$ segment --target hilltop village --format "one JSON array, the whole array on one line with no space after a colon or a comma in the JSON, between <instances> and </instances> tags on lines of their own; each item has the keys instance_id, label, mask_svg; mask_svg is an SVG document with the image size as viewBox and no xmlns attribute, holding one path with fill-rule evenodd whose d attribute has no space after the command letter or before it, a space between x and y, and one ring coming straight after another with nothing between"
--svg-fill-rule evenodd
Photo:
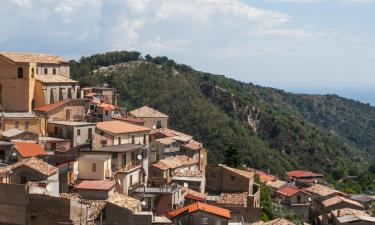
<instances>
[{"instance_id":1,"label":"hilltop village","mask_svg":"<svg viewBox=\"0 0 375 225\"><path fill-rule=\"evenodd\" d=\"M308 171L291 171L281 177L254 169L249 164L241 168L234 168L224 164L208 165L209 151L190 134L174 130L168 127L169 116L147 106L129 110L117 105L117 91L105 84L99 87L80 87L77 81L70 78L69 63L59 56L40 54L0 52L0 130L0 224L35 225L65 224L136 225L166 224L185 225L246 225L289 225L307 223L322 225L366 225L375 224L374 209L375 198L367 195L351 195L336 190L324 180L324 175ZM279 212L280 216L269 221L261 221L264 209L263 188L269 191L272 209Z\"/></svg>"}]
</instances>

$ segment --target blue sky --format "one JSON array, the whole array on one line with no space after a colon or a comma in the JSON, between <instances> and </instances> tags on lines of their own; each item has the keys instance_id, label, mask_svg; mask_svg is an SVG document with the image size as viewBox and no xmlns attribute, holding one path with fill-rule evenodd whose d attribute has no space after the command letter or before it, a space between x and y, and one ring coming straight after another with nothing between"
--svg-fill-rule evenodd
<instances>
[{"instance_id":1,"label":"blue sky","mask_svg":"<svg viewBox=\"0 0 375 225\"><path fill-rule=\"evenodd\" d=\"M344 96L375 103L375 17L375 0L175 0L0 0L0 20L6 23L0 29L0 51L27 51L59 54L69 59L100 52L115 50L136 50L153 55L165 55L200 70L227 75L238 80L300 92L337 93Z\"/></svg>"}]
</instances>

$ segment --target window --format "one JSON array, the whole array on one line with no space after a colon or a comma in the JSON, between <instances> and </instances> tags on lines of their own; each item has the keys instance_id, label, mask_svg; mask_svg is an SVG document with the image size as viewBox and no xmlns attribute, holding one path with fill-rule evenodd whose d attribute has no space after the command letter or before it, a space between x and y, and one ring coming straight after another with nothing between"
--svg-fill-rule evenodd
<instances>
[{"instance_id":1,"label":"window","mask_svg":"<svg viewBox=\"0 0 375 225\"><path fill-rule=\"evenodd\" d=\"M35 69L33 67L31 70L31 77L34 78L35 73Z\"/></svg>"},{"instance_id":2,"label":"window","mask_svg":"<svg viewBox=\"0 0 375 225\"><path fill-rule=\"evenodd\" d=\"M88 128L88 139L91 140L92 138L92 128Z\"/></svg>"},{"instance_id":3,"label":"window","mask_svg":"<svg viewBox=\"0 0 375 225\"><path fill-rule=\"evenodd\" d=\"M21 179L20 183L22 184L26 184L27 182L27 177L26 176L22 176Z\"/></svg>"},{"instance_id":4,"label":"window","mask_svg":"<svg viewBox=\"0 0 375 225\"><path fill-rule=\"evenodd\" d=\"M92 172L96 172L96 163L92 163Z\"/></svg>"},{"instance_id":5,"label":"window","mask_svg":"<svg viewBox=\"0 0 375 225\"><path fill-rule=\"evenodd\" d=\"M143 143L146 144L147 144L147 139L145 138L147 138L145 133L144 135L143 133Z\"/></svg>"},{"instance_id":6,"label":"window","mask_svg":"<svg viewBox=\"0 0 375 225\"><path fill-rule=\"evenodd\" d=\"M135 152L131 152L131 160L134 161L135 159Z\"/></svg>"},{"instance_id":7,"label":"window","mask_svg":"<svg viewBox=\"0 0 375 225\"><path fill-rule=\"evenodd\" d=\"M157 121L156 122L156 127L157 129L162 128L162 125L160 120L159 120Z\"/></svg>"},{"instance_id":8,"label":"window","mask_svg":"<svg viewBox=\"0 0 375 225\"><path fill-rule=\"evenodd\" d=\"M207 225L208 223L208 218L204 217L202 218L201 219L201 223L199 224L203 225Z\"/></svg>"},{"instance_id":9,"label":"window","mask_svg":"<svg viewBox=\"0 0 375 225\"><path fill-rule=\"evenodd\" d=\"M235 176L232 176L230 177L231 181L235 181Z\"/></svg>"},{"instance_id":10,"label":"window","mask_svg":"<svg viewBox=\"0 0 375 225\"><path fill-rule=\"evenodd\" d=\"M46 68L44 68L44 74L48 74L48 69Z\"/></svg>"},{"instance_id":11,"label":"window","mask_svg":"<svg viewBox=\"0 0 375 225\"><path fill-rule=\"evenodd\" d=\"M28 129L29 127L29 121L25 121L25 129Z\"/></svg>"},{"instance_id":12,"label":"window","mask_svg":"<svg viewBox=\"0 0 375 225\"><path fill-rule=\"evenodd\" d=\"M301 203L301 196L299 195L298 194L297 199L298 203Z\"/></svg>"},{"instance_id":13,"label":"window","mask_svg":"<svg viewBox=\"0 0 375 225\"><path fill-rule=\"evenodd\" d=\"M56 68L53 68L53 72L52 72L55 76L56 74Z\"/></svg>"},{"instance_id":14,"label":"window","mask_svg":"<svg viewBox=\"0 0 375 225\"><path fill-rule=\"evenodd\" d=\"M81 134L81 130L79 129L77 129L77 136L80 136Z\"/></svg>"},{"instance_id":15,"label":"window","mask_svg":"<svg viewBox=\"0 0 375 225\"><path fill-rule=\"evenodd\" d=\"M132 135L132 144L135 144L135 137L136 136Z\"/></svg>"},{"instance_id":16,"label":"window","mask_svg":"<svg viewBox=\"0 0 375 225\"><path fill-rule=\"evenodd\" d=\"M107 109L105 112L106 117L107 116L109 115L109 111Z\"/></svg>"},{"instance_id":17,"label":"window","mask_svg":"<svg viewBox=\"0 0 375 225\"><path fill-rule=\"evenodd\" d=\"M118 137L118 143L120 146L121 142L121 137Z\"/></svg>"},{"instance_id":18,"label":"window","mask_svg":"<svg viewBox=\"0 0 375 225\"><path fill-rule=\"evenodd\" d=\"M56 143L51 143L51 151L54 151L56 148Z\"/></svg>"},{"instance_id":19,"label":"window","mask_svg":"<svg viewBox=\"0 0 375 225\"><path fill-rule=\"evenodd\" d=\"M19 121L15 121L15 128L19 128Z\"/></svg>"},{"instance_id":20,"label":"window","mask_svg":"<svg viewBox=\"0 0 375 225\"><path fill-rule=\"evenodd\" d=\"M107 145L107 140L101 140L100 143L101 148L102 147L106 147Z\"/></svg>"},{"instance_id":21,"label":"window","mask_svg":"<svg viewBox=\"0 0 375 225\"><path fill-rule=\"evenodd\" d=\"M17 73L18 71L17 75L18 73L18 78L23 78L24 74L23 68L21 67L19 67Z\"/></svg>"},{"instance_id":22,"label":"window","mask_svg":"<svg viewBox=\"0 0 375 225\"><path fill-rule=\"evenodd\" d=\"M39 74L39 69L37 67L36 72L36 74Z\"/></svg>"},{"instance_id":23,"label":"window","mask_svg":"<svg viewBox=\"0 0 375 225\"><path fill-rule=\"evenodd\" d=\"M71 110L70 109L66 109L65 114L65 118L66 116L65 120L69 121L71 116Z\"/></svg>"},{"instance_id":24,"label":"window","mask_svg":"<svg viewBox=\"0 0 375 225\"><path fill-rule=\"evenodd\" d=\"M122 163L124 167L126 165L126 161L127 157L126 158L126 153L125 153L122 158Z\"/></svg>"}]
</instances>

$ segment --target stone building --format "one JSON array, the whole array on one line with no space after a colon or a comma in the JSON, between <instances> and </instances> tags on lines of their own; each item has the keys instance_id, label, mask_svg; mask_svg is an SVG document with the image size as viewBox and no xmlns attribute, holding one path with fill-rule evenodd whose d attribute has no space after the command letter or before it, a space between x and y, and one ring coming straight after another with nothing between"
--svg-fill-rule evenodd
<instances>
[{"instance_id":1,"label":"stone building","mask_svg":"<svg viewBox=\"0 0 375 225\"><path fill-rule=\"evenodd\" d=\"M130 115L136 118L139 118L145 121L143 126L154 129L164 128L168 128L168 120L169 116L162 113L150 107L146 106L139 108L132 111L130 111Z\"/></svg>"},{"instance_id":2,"label":"stone building","mask_svg":"<svg viewBox=\"0 0 375 225\"><path fill-rule=\"evenodd\" d=\"M60 57L54 55L27 53L4 52L0 52L0 104L5 111L26 112L31 112L33 108L65 99L77 97L78 86L76 81L70 79L69 63Z\"/></svg>"}]
</instances>

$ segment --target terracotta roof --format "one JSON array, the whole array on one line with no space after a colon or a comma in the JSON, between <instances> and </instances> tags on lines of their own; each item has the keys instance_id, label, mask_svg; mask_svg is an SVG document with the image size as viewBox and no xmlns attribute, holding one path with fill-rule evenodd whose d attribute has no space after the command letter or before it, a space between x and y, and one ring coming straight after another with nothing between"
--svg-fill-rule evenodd
<instances>
[{"instance_id":1,"label":"terracotta roof","mask_svg":"<svg viewBox=\"0 0 375 225\"><path fill-rule=\"evenodd\" d=\"M188 149L196 151L202 148L203 145L200 143L196 141L192 140L190 140L189 143L188 143L182 146Z\"/></svg>"},{"instance_id":2,"label":"terracotta roof","mask_svg":"<svg viewBox=\"0 0 375 225\"><path fill-rule=\"evenodd\" d=\"M214 206L199 202L197 202L190 205L171 211L167 213L167 217L172 218L176 217L184 213L193 213L197 211L203 211L212 214L229 219L231 218L230 216L230 212L229 210Z\"/></svg>"},{"instance_id":3,"label":"terracotta roof","mask_svg":"<svg viewBox=\"0 0 375 225\"><path fill-rule=\"evenodd\" d=\"M19 62L38 63L42 63L55 64L66 63L65 59L55 55L45 54L29 53L9 52L0 52L0 56L1 55L5 57L14 62Z\"/></svg>"},{"instance_id":4,"label":"terracotta roof","mask_svg":"<svg viewBox=\"0 0 375 225\"><path fill-rule=\"evenodd\" d=\"M15 149L20 156L24 158L47 155L47 154L43 147L37 144L28 142L23 142L13 141L15 148Z\"/></svg>"},{"instance_id":5,"label":"terracotta roof","mask_svg":"<svg viewBox=\"0 0 375 225\"><path fill-rule=\"evenodd\" d=\"M57 102L35 108L35 111L48 112L52 110L56 109L62 106L68 102L70 101L68 100L63 100L58 102Z\"/></svg>"},{"instance_id":6,"label":"terracotta roof","mask_svg":"<svg viewBox=\"0 0 375 225\"><path fill-rule=\"evenodd\" d=\"M335 210L330 213L336 217L339 217L348 215L359 216L370 216L365 212L360 210L348 208L344 208L336 210Z\"/></svg>"},{"instance_id":7,"label":"terracotta roof","mask_svg":"<svg viewBox=\"0 0 375 225\"><path fill-rule=\"evenodd\" d=\"M116 107L114 105L106 103L100 103L96 105L98 106L96 107L104 108L102 109L109 110L115 110Z\"/></svg>"},{"instance_id":8,"label":"terracotta roof","mask_svg":"<svg viewBox=\"0 0 375 225\"><path fill-rule=\"evenodd\" d=\"M113 119L119 120L135 124L142 125L143 125L145 121L143 119L137 118L126 117L120 116L114 116Z\"/></svg>"},{"instance_id":9,"label":"terracotta roof","mask_svg":"<svg viewBox=\"0 0 375 225\"><path fill-rule=\"evenodd\" d=\"M332 194L339 193L339 192L332 188L319 184L316 184L306 189L306 191L312 193L312 194L316 194L320 196L327 196Z\"/></svg>"},{"instance_id":10,"label":"terracotta roof","mask_svg":"<svg viewBox=\"0 0 375 225\"><path fill-rule=\"evenodd\" d=\"M36 80L37 80L43 83L76 83L78 82L74 80L64 76L60 75L35 75Z\"/></svg>"},{"instance_id":11,"label":"terracotta roof","mask_svg":"<svg viewBox=\"0 0 375 225\"><path fill-rule=\"evenodd\" d=\"M266 182L266 185L270 187L278 189L286 185L287 183L287 182L280 180L276 180L274 181L270 181Z\"/></svg>"},{"instance_id":12,"label":"terracotta roof","mask_svg":"<svg viewBox=\"0 0 375 225\"><path fill-rule=\"evenodd\" d=\"M115 186L116 182L113 180L84 180L79 183L79 184L75 186L75 189L95 190L105 190L109 191L110 190Z\"/></svg>"},{"instance_id":13,"label":"terracotta roof","mask_svg":"<svg viewBox=\"0 0 375 225\"><path fill-rule=\"evenodd\" d=\"M252 172L238 169L234 168L221 164L218 165L225 169L231 172L239 175L246 178L251 179L253 178L255 174Z\"/></svg>"},{"instance_id":14,"label":"terracotta roof","mask_svg":"<svg viewBox=\"0 0 375 225\"><path fill-rule=\"evenodd\" d=\"M340 196L337 196L330 198L322 202L323 206L327 207L338 204L342 202L343 202L360 207L361 208L363 208L362 204L359 203L353 200L348 199Z\"/></svg>"},{"instance_id":15,"label":"terracotta roof","mask_svg":"<svg viewBox=\"0 0 375 225\"><path fill-rule=\"evenodd\" d=\"M300 189L296 187L289 186L285 186L281 188L276 191L278 193L282 195L287 196L289 197L294 195L300 192L304 192L304 190L302 189Z\"/></svg>"},{"instance_id":16,"label":"terracotta roof","mask_svg":"<svg viewBox=\"0 0 375 225\"><path fill-rule=\"evenodd\" d=\"M143 106L143 107L136 109L132 111L130 111L130 114L136 117L143 118L168 118L169 116L158 111L152 108L147 106Z\"/></svg>"},{"instance_id":17,"label":"terracotta roof","mask_svg":"<svg viewBox=\"0 0 375 225\"><path fill-rule=\"evenodd\" d=\"M196 201L206 201L206 197L207 197L206 195L200 192L198 192L194 190L184 187L181 188L182 194L183 195L185 195L185 198L190 199Z\"/></svg>"},{"instance_id":18,"label":"terracotta roof","mask_svg":"<svg viewBox=\"0 0 375 225\"><path fill-rule=\"evenodd\" d=\"M267 222L264 223L264 225L295 225L294 223L290 221L283 218L278 218L280 219L277 219Z\"/></svg>"},{"instance_id":19,"label":"terracotta roof","mask_svg":"<svg viewBox=\"0 0 375 225\"><path fill-rule=\"evenodd\" d=\"M259 177L261 183L265 183L271 181L275 181L276 179L276 177L272 175L267 174L263 172L256 172L256 173Z\"/></svg>"},{"instance_id":20,"label":"terracotta roof","mask_svg":"<svg viewBox=\"0 0 375 225\"><path fill-rule=\"evenodd\" d=\"M133 212L135 212L139 211L139 208L141 204L141 202L137 199L127 196L123 194L118 193L114 193L108 198L107 202L127 209Z\"/></svg>"},{"instance_id":21,"label":"terracotta roof","mask_svg":"<svg viewBox=\"0 0 375 225\"><path fill-rule=\"evenodd\" d=\"M308 171L302 171L298 170L296 171L292 171L287 173L288 176L293 177L299 178L308 177L323 177L324 175L316 173L315 173Z\"/></svg>"},{"instance_id":22,"label":"terracotta roof","mask_svg":"<svg viewBox=\"0 0 375 225\"><path fill-rule=\"evenodd\" d=\"M133 124L117 120L111 120L113 121L99 122L95 125L98 129L109 132L109 133L116 134L128 133L137 132L150 131L151 129L146 127L140 126Z\"/></svg>"},{"instance_id":23,"label":"terracotta roof","mask_svg":"<svg viewBox=\"0 0 375 225\"><path fill-rule=\"evenodd\" d=\"M246 192L242 193L221 193L218 200L217 201L218 204L229 205L247 206L247 199L248 193Z\"/></svg>"},{"instance_id":24,"label":"terracotta roof","mask_svg":"<svg viewBox=\"0 0 375 225\"><path fill-rule=\"evenodd\" d=\"M152 166L158 168L162 170L173 169L178 168L183 166L192 165L197 163L197 161L192 158L189 157L184 155L177 155L179 156L170 157L163 159L153 164Z\"/></svg>"},{"instance_id":25,"label":"terracotta roof","mask_svg":"<svg viewBox=\"0 0 375 225\"><path fill-rule=\"evenodd\" d=\"M166 137L173 137L177 136L182 137L187 137L191 139L192 139L192 136L188 135L184 133L180 132L167 128L160 128L158 129L153 130L150 132L150 136L151 135L159 133L165 136Z\"/></svg>"},{"instance_id":26,"label":"terracotta roof","mask_svg":"<svg viewBox=\"0 0 375 225\"><path fill-rule=\"evenodd\" d=\"M43 175L48 176L49 176L58 172L58 169L55 167L45 162L44 161L33 157L34 158L27 159L13 164L8 166L11 170L14 170L23 166L25 166Z\"/></svg>"}]
</instances>

